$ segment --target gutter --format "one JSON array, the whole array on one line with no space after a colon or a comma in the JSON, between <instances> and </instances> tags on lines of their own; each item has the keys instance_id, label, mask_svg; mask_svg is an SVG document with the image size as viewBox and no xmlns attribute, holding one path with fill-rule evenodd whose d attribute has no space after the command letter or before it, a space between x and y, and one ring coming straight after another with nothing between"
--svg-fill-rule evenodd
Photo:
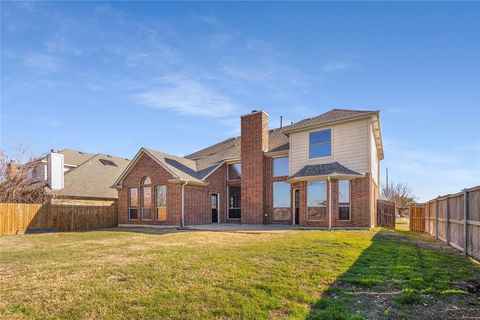
<instances>
[{"instance_id":1,"label":"gutter","mask_svg":"<svg viewBox=\"0 0 480 320\"><path fill-rule=\"evenodd\" d=\"M343 174L333 173L331 174L326 175L304 176L298 177L288 178L284 181L290 183L305 181L315 181L328 180L331 178L353 180L351 179L361 178L365 177L365 174Z\"/></svg>"}]
</instances>

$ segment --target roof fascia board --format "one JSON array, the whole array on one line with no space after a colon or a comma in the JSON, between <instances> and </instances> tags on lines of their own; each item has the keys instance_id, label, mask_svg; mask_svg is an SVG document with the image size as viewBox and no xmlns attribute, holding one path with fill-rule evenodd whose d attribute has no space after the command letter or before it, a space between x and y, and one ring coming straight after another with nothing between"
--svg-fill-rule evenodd
<instances>
[{"instance_id":1,"label":"roof fascia board","mask_svg":"<svg viewBox=\"0 0 480 320\"><path fill-rule=\"evenodd\" d=\"M355 175L357 174L347 174L331 173L333 174L323 175L308 176L302 177L296 177L287 179L286 182L292 183L302 181L321 181L326 180L329 178L343 179L347 179L352 180L350 179L362 178L366 176L363 174Z\"/></svg>"},{"instance_id":2,"label":"roof fascia board","mask_svg":"<svg viewBox=\"0 0 480 320\"><path fill-rule=\"evenodd\" d=\"M186 182L188 182L188 185L204 186L208 186L210 184L205 182L200 181L188 180L176 178L172 179L169 179L168 182L173 183L182 184Z\"/></svg>"}]
</instances>

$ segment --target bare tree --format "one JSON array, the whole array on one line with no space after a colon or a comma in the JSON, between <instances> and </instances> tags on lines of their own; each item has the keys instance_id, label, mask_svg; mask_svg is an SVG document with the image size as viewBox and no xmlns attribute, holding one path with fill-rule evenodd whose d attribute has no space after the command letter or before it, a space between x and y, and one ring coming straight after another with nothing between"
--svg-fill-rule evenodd
<instances>
[{"instance_id":1,"label":"bare tree","mask_svg":"<svg viewBox=\"0 0 480 320\"><path fill-rule=\"evenodd\" d=\"M34 170L44 164L37 158L32 157L22 165L21 162L24 157L25 151L23 148L19 147L14 150L13 154L9 155L4 151L0 149L0 202L8 203L45 203L49 201L50 197L45 193L44 188L45 184L40 181L36 181L32 179L32 174Z\"/></svg>"},{"instance_id":2,"label":"bare tree","mask_svg":"<svg viewBox=\"0 0 480 320\"><path fill-rule=\"evenodd\" d=\"M398 214L402 215L408 212L408 207L410 203L416 201L418 198L414 194L413 190L408 184L391 182L389 185L382 185L381 194L382 199L395 202L396 207Z\"/></svg>"}]
</instances>

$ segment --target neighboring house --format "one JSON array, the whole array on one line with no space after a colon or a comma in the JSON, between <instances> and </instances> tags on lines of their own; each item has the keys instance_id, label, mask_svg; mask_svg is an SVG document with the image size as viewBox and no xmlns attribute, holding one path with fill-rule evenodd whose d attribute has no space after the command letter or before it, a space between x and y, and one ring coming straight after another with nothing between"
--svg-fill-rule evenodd
<instances>
[{"instance_id":1,"label":"neighboring house","mask_svg":"<svg viewBox=\"0 0 480 320\"><path fill-rule=\"evenodd\" d=\"M119 224L163 225L184 225L218 223L273 224L294 224L305 226L340 228L370 228L376 225L375 212L376 200L379 196L379 161L383 159L383 149L378 111L363 111L335 109L316 117L303 120L289 126L272 130L268 128L268 115L262 111L254 111L241 117L241 136L229 139L184 157L180 157L148 149L142 148L114 184L118 191L118 214Z\"/></svg>"},{"instance_id":2,"label":"neighboring house","mask_svg":"<svg viewBox=\"0 0 480 320\"><path fill-rule=\"evenodd\" d=\"M46 156L37 160L40 164L35 166L30 175L32 179L37 181L35 187L44 187L47 194L52 195L52 202L57 203L77 205L110 205L116 202L118 195L117 191L111 188L111 186L128 165L129 160L127 159L104 154L96 154L67 149L56 152L52 151Z\"/></svg>"}]
</instances>

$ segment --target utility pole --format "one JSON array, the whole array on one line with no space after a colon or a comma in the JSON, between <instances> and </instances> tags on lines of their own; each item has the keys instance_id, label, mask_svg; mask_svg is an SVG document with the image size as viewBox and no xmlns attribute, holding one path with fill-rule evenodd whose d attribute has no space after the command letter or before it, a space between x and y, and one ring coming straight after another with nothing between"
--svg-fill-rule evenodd
<instances>
[{"instance_id":1,"label":"utility pole","mask_svg":"<svg viewBox=\"0 0 480 320\"><path fill-rule=\"evenodd\" d=\"M280 128L283 128L283 116L280 116Z\"/></svg>"},{"instance_id":2,"label":"utility pole","mask_svg":"<svg viewBox=\"0 0 480 320\"><path fill-rule=\"evenodd\" d=\"M388 173L388 167L386 167L386 187L387 193L388 195L389 188Z\"/></svg>"}]
</instances>

